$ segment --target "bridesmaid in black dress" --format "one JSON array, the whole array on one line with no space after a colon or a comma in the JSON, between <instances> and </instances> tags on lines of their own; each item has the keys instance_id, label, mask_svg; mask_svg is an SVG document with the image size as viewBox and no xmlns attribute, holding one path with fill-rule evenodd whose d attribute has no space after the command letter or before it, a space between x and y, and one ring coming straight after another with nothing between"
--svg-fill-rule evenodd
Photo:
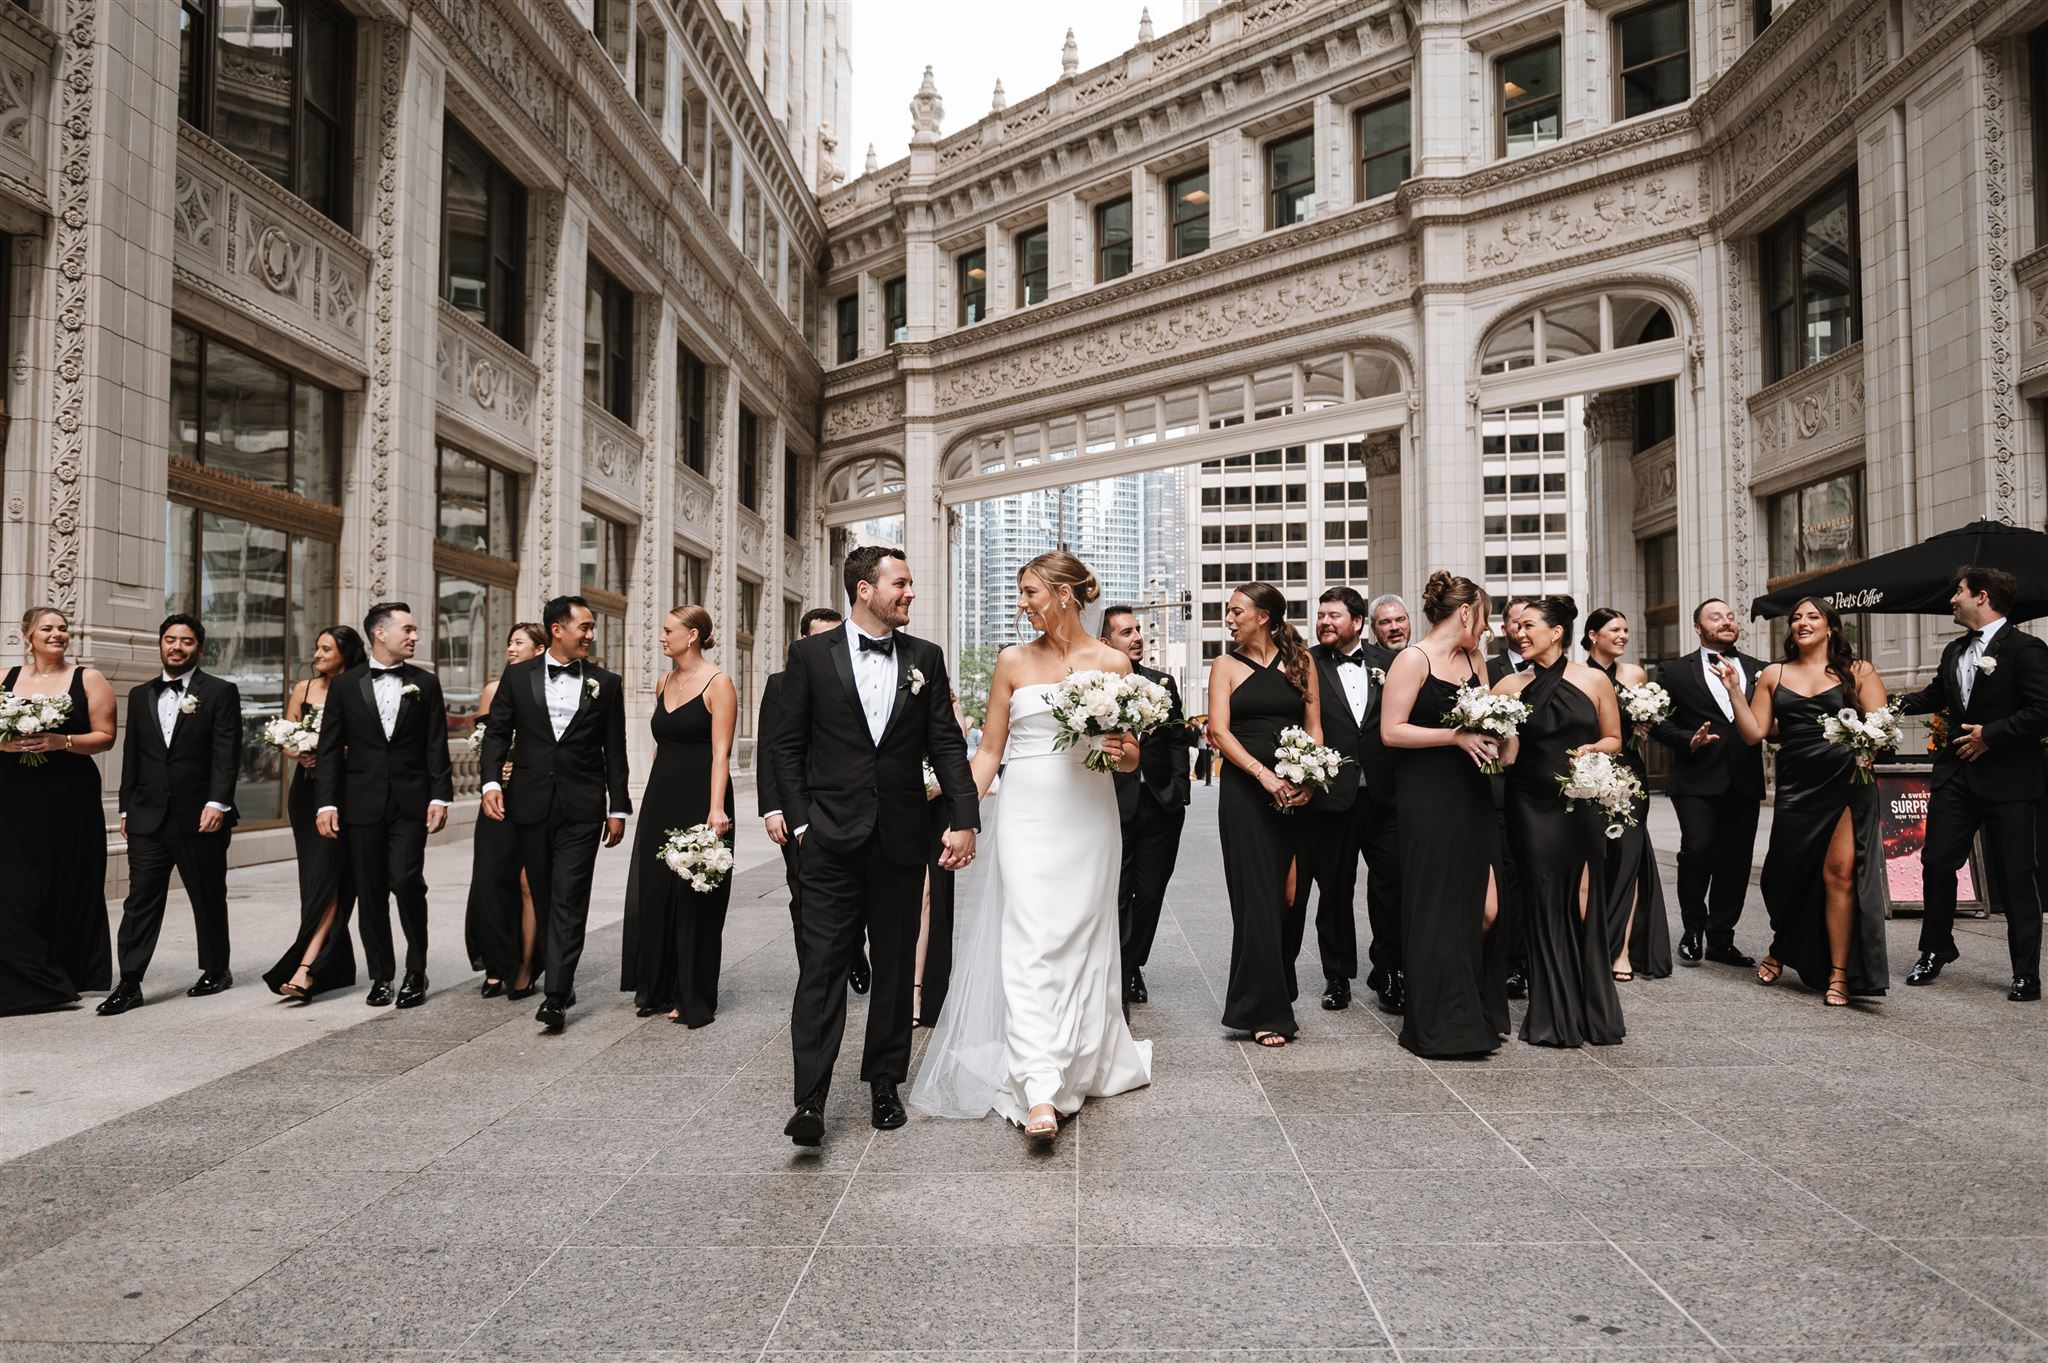
<instances>
[{"instance_id":1,"label":"bridesmaid in black dress","mask_svg":"<svg viewBox=\"0 0 2048 1363\"><path fill-rule=\"evenodd\" d=\"M116 736L116 700L100 671L65 661L70 641L68 616L53 607L35 607L21 619L29 662L6 671L0 687L20 696L70 696L70 711L52 731L1 746L0 782L0 962L0 1014L36 1011L75 1003L83 991L106 990L110 986L111 960L105 885L107 840L100 771L92 756L109 750ZM39 765L25 760L29 754L41 755Z\"/></svg>"},{"instance_id":2,"label":"bridesmaid in black dress","mask_svg":"<svg viewBox=\"0 0 2048 1363\"><path fill-rule=\"evenodd\" d=\"M1548 596L1530 601L1521 618L1520 651L1531 667L1503 678L1493 690L1522 699L1532 712L1507 746L1506 825L1524 896L1529 989L1521 1036L1529 1044L1569 1047L1620 1044L1626 1031L1615 985L1600 875L1605 853L1606 815L1590 802L1570 809L1556 780L1579 752L1590 749L1618 757L1622 745L1619 714L1611 684L1602 671L1570 660L1565 647L1578 610L1569 596Z\"/></svg>"},{"instance_id":3,"label":"bridesmaid in black dress","mask_svg":"<svg viewBox=\"0 0 2048 1363\"><path fill-rule=\"evenodd\" d=\"M1625 713L1621 717L1625 738L1623 761L1645 785L1645 795L1634 806L1635 823L1624 827L1620 838L1608 841L1600 888L1605 898L1612 972L1616 981L1668 977L1673 969L1667 914L1655 853L1647 825L1648 804L1645 747L1648 741L1647 726L1637 726L1632 740L1627 738L1631 728ZM1611 608L1598 608L1590 616L1582 641L1593 666L1607 674L1615 688L1641 686L1649 679L1643 667L1620 660L1631 638L1626 616Z\"/></svg>"},{"instance_id":4,"label":"bridesmaid in black dress","mask_svg":"<svg viewBox=\"0 0 2048 1363\"><path fill-rule=\"evenodd\" d=\"M479 818L474 827L472 869L465 924L465 938L472 965L483 972L480 995L520 1001L537 992L540 924L520 858L518 826L510 821ZM515 623L507 637L505 652L507 666L539 656L547 647L547 635L538 623ZM481 690L474 727L482 731L500 682L495 678ZM503 785L513 778L509 759L498 778Z\"/></svg>"},{"instance_id":5,"label":"bridesmaid in black dress","mask_svg":"<svg viewBox=\"0 0 2048 1363\"><path fill-rule=\"evenodd\" d=\"M670 1020L696 1029L715 1020L724 921L731 892L730 875L709 892L694 892L659 860L658 852L670 832L707 824L730 844L734 809L728 771L738 707L734 683L705 659L704 652L714 646L713 621L703 607L676 607L664 620L661 642L673 668L658 687L652 728L657 750L640 808L627 892L621 989L633 991L639 1016L666 1009Z\"/></svg>"},{"instance_id":6,"label":"bridesmaid in black dress","mask_svg":"<svg viewBox=\"0 0 2048 1363\"><path fill-rule=\"evenodd\" d=\"M1402 650L1389 670L1381 710L1381 740L1394 751L1396 804L1402 865L1402 931L1407 990L1401 1045L1426 1058L1474 1057L1493 1053L1510 1028L1502 937L1498 931L1501 854L1491 783L1480 767L1501 755L1493 738L1450 730L1442 721L1464 686L1485 688L1479 636L1491 612L1487 595L1467 578L1440 571L1429 577L1421 603L1430 630L1421 643Z\"/></svg>"},{"instance_id":7,"label":"bridesmaid in black dress","mask_svg":"<svg viewBox=\"0 0 2048 1363\"><path fill-rule=\"evenodd\" d=\"M1873 665L1856 658L1832 605L1810 596L1796 603L1790 615L1783 659L1761 670L1753 699L1743 701L1740 679L1728 665L1715 670L1735 696L1734 719L1744 741L1755 745L1776 726L1779 745L1772 827L1760 884L1774 936L1771 950L1757 965L1759 983L1770 985L1788 965L1808 987L1823 989L1827 1006L1848 1006L1852 996L1883 995L1888 987L1884 873L1876 786L1853 780L1859 759L1850 749L1827 740L1821 720L1847 707L1867 714L1887 705L1885 686Z\"/></svg>"},{"instance_id":8,"label":"bridesmaid in black dress","mask_svg":"<svg viewBox=\"0 0 2048 1363\"><path fill-rule=\"evenodd\" d=\"M1210 735L1223 765L1217 820L1234 933L1222 1024L1251 1034L1260 1046L1285 1046L1297 1033L1288 965L1283 946L1285 914L1292 901L1301 822L1290 813L1274 809L1276 801L1292 810L1307 802L1309 790L1279 779L1271 769L1280 732L1295 725L1322 741L1316 670L1300 636L1287 621L1285 596L1270 584L1255 581L1233 592L1225 608L1225 625L1236 646L1213 661L1209 673Z\"/></svg>"},{"instance_id":9,"label":"bridesmaid in black dress","mask_svg":"<svg viewBox=\"0 0 2048 1363\"><path fill-rule=\"evenodd\" d=\"M316 827L318 804L314 789L314 755L309 753L293 758L297 765L288 798L288 816L293 835L301 903L301 916L297 937L263 978L271 991L305 1003L317 992L355 984L357 963L347 929L354 898L345 822L336 838L321 837ZM318 635L313 661L315 676L299 682L288 699L285 718L297 720L313 717L326 704L333 678L364 661L365 649L356 630L337 624Z\"/></svg>"}]
</instances>

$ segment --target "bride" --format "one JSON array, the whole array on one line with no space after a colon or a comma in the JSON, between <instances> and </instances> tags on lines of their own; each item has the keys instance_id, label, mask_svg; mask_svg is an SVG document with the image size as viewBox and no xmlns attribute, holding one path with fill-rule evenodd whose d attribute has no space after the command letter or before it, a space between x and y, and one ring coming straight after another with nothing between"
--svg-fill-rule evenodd
<instances>
[{"instance_id":1,"label":"bride","mask_svg":"<svg viewBox=\"0 0 2048 1363\"><path fill-rule=\"evenodd\" d=\"M993 1110L1042 1141L1056 1137L1060 1117L1077 1112L1086 1098L1126 1092L1150 1083L1151 1042L1134 1040L1123 1015L1117 895L1122 834L1113 781L1084 767L1085 743L1056 752L1051 690L1071 671L1130 672L1129 658L1090 636L1080 612L1101 594L1095 575L1072 555L1057 550L1032 559L1019 573L1020 607L1040 638L1002 651L995 667L982 743L972 763L978 791L985 800L1001 767L1002 797L983 812L983 894L962 924L959 960L910 1102L930 1115L976 1119ZM1135 770L1140 752L1135 738L1113 734L1099 741L1121 770Z\"/></svg>"}]
</instances>

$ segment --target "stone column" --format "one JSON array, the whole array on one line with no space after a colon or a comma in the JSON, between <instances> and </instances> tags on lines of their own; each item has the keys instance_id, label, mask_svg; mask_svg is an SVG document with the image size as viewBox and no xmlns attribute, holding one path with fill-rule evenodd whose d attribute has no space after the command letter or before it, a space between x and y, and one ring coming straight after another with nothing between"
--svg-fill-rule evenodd
<instances>
[{"instance_id":1,"label":"stone column","mask_svg":"<svg viewBox=\"0 0 2048 1363\"><path fill-rule=\"evenodd\" d=\"M528 533L523 541L534 548L531 569L521 569L528 600L539 601L573 590L579 579L575 528L580 512L583 377L582 350L589 217L586 208L572 197L550 193L538 204L543 298L540 356L540 424L533 489L528 501Z\"/></svg>"},{"instance_id":2,"label":"stone column","mask_svg":"<svg viewBox=\"0 0 2048 1363\"><path fill-rule=\"evenodd\" d=\"M1090 275L1082 268L1081 259L1084 250L1083 213L1076 196L1069 192L1054 197L1048 204L1048 299L1062 298L1085 284Z\"/></svg>"},{"instance_id":3,"label":"stone column","mask_svg":"<svg viewBox=\"0 0 2048 1363\"><path fill-rule=\"evenodd\" d=\"M1260 231L1262 223L1255 211L1256 201L1246 162L1256 160L1244 136L1233 128L1212 138L1209 143L1210 199L1210 240L1212 249L1236 243L1242 233Z\"/></svg>"},{"instance_id":4,"label":"stone column","mask_svg":"<svg viewBox=\"0 0 2048 1363\"><path fill-rule=\"evenodd\" d=\"M1474 58L1462 35L1463 5L1450 0L1424 0L1415 36L1416 59L1413 86L1417 114L1414 125L1419 135L1412 160L1415 176L1455 175L1464 172L1469 121L1468 83ZM1491 147L1491 118L1487 118L1485 141Z\"/></svg>"},{"instance_id":5,"label":"stone column","mask_svg":"<svg viewBox=\"0 0 2048 1363\"><path fill-rule=\"evenodd\" d=\"M1365 469L1368 482L1368 557L1370 568L1369 596L1392 592L1407 597L1409 584L1421 581L1405 571L1403 548L1403 450L1411 442L1407 433L1403 431L1369 435L1365 441Z\"/></svg>"},{"instance_id":6,"label":"stone column","mask_svg":"<svg viewBox=\"0 0 2048 1363\"><path fill-rule=\"evenodd\" d=\"M1318 95L1313 102L1314 181L1316 188L1314 217L1322 217L1351 205L1354 201L1354 178L1349 172L1350 157L1346 155L1345 117L1343 109L1331 95Z\"/></svg>"},{"instance_id":7,"label":"stone column","mask_svg":"<svg viewBox=\"0 0 2048 1363\"><path fill-rule=\"evenodd\" d=\"M1635 410L1632 389L1595 396L1586 400L1584 419L1588 484L1584 514L1588 527L1587 611L1602 605L1623 609L1640 628L1642 603L1639 562L1633 525L1635 504L1633 465Z\"/></svg>"}]
</instances>

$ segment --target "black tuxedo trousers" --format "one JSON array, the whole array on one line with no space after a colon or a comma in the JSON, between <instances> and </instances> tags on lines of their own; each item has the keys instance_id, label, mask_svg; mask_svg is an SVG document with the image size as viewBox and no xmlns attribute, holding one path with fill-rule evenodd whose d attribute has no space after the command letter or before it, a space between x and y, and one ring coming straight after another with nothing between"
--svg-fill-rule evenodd
<instances>
[{"instance_id":1,"label":"black tuxedo trousers","mask_svg":"<svg viewBox=\"0 0 2048 1363\"><path fill-rule=\"evenodd\" d=\"M518 826L520 857L537 910L541 914L547 996L565 1001L573 994L574 978L585 943L589 902L597 856L605 826L601 820L552 818Z\"/></svg>"},{"instance_id":2,"label":"black tuxedo trousers","mask_svg":"<svg viewBox=\"0 0 2048 1363\"><path fill-rule=\"evenodd\" d=\"M1922 859L1924 911L1918 945L1920 952L1953 952L1958 873L1967 862L1976 833L1982 828L1986 836L1988 890L2005 914L2013 976L2040 979L2042 934L2041 907L2036 881L2036 800L1988 800L1976 792L1970 780L1959 776L1932 788Z\"/></svg>"},{"instance_id":3,"label":"black tuxedo trousers","mask_svg":"<svg viewBox=\"0 0 2048 1363\"><path fill-rule=\"evenodd\" d=\"M790 1022L795 1070L795 1102L826 1096L844 1033L847 1004L846 976L865 930L874 966L860 1076L864 1082L901 1082L907 1079L912 1038L913 986L925 863L903 865L885 855L879 826L853 850L834 850L807 841L797 856L801 904L799 915L799 979Z\"/></svg>"},{"instance_id":4,"label":"black tuxedo trousers","mask_svg":"<svg viewBox=\"0 0 2048 1363\"><path fill-rule=\"evenodd\" d=\"M365 823L349 823L346 830L355 886L357 919L370 979L388 981L394 978L395 952L390 920L390 901L396 898L400 924L406 940L406 971L425 971L428 945L428 887L423 870L427 836L423 817L401 816Z\"/></svg>"},{"instance_id":5,"label":"black tuxedo trousers","mask_svg":"<svg viewBox=\"0 0 2048 1363\"><path fill-rule=\"evenodd\" d=\"M1126 971L1145 967L1162 914L1164 894L1175 867L1185 819L1185 806L1178 803L1164 804L1146 791L1140 791L1130 814L1122 820L1122 852L1118 902L1122 960Z\"/></svg>"},{"instance_id":6,"label":"black tuxedo trousers","mask_svg":"<svg viewBox=\"0 0 2048 1363\"><path fill-rule=\"evenodd\" d=\"M1760 805L1755 795L1738 789L1711 796L1673 795L1670 799L1682 831L1676 878L1683 930L1687 933L1703 933L1709 947L1730 947L1748 893Z\"/></svg>"},{"instance_id":7,"label":"black tuxedo trousers","mask_svg":"<svg viewBox=\"0 0 2048 1363\"><path fill-rule=\"evenodd\" d=\"M1292 974L1306 934L1308 905L1312 886L1317 891L1316 932L1320 964L1326 983L1357 978L1356 889L1361 856L1367 869L1367 915L1371 936L1368 951L1371 987L1383 987L1385 974L1405 969L1401 950L1399 851L1396 816L1393 807L1379 807L1362 791L1349 809L1333 811L1305 810L1293 816L1307 821L1306 855L1296 877L1296 892L1288 913L1283 944L1290 976L1290 994L1298 994Z\"/></svg>"},{"instance_id":8,"label":"black tuxedo trousers","mask_svg":"<svg viewBox=\"0 0 2048 1363\"><path fill-rule=\"evenodd\" d=\"M172 871L176 871L185 888L194 915L200 971L219 975L230 969L230 943L225 880L230 831L225 828L211 834L184 827L182 814L165 818L156 832L144 835L131 830L127 838L130 881L118 934L119 968L123 981L140 982L148 970L161 929Z\"/></svg>"}]
</instances>

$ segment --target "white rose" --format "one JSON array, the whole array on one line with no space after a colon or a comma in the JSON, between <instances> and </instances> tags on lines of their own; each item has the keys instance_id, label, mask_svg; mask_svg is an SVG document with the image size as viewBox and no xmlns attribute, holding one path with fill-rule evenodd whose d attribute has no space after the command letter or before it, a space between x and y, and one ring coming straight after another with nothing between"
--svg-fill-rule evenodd
<instances>
[{"instance_id":1,"label":"white rose","mask_svg":"<svg viewBox=\"0 0 2048 1363\"><path fill-rule=\"evenodd\" d=\"M1985 675L1989 675L1995 673L1998 664L1996 658L1987 655L1979 657L1976 665L1979 672Z\"/></svg>"}]
</instances>

